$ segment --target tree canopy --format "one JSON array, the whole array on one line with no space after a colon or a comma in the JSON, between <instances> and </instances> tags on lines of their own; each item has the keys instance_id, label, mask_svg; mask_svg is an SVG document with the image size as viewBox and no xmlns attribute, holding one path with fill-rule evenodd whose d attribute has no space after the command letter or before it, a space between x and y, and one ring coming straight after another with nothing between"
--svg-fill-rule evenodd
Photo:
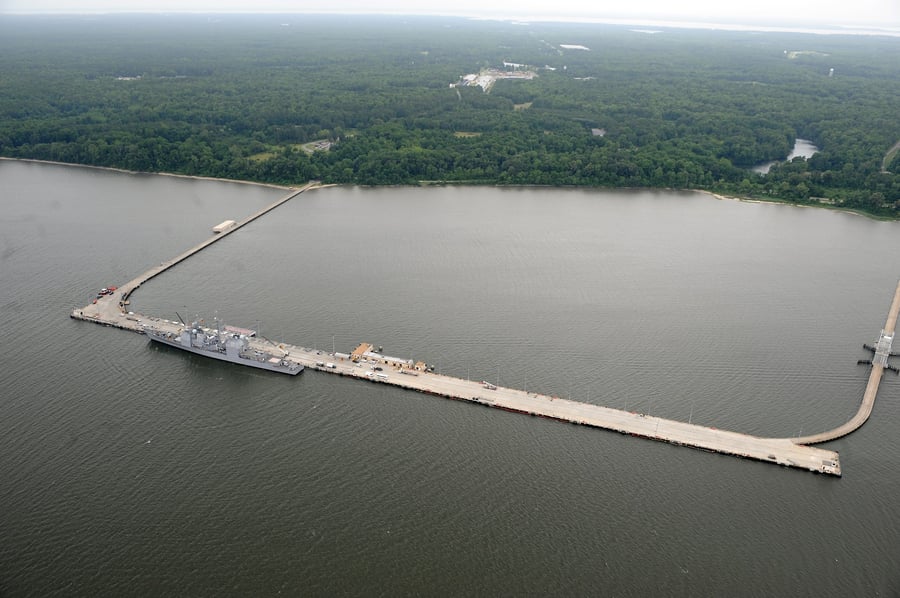
<instances>
[{"instance_id":1,"label":"tree canopy","mask_svg":"<svg viewBox=\"0 0 900 598\"><path fill-rule=\"evenodd\" d=\"M424 182L696 188L747 196L842 205L889 217L900 214L900 158L891 159L889 151L900 138L900 42L899 38L667 29L652 34L612 25L472 21L458 18L282 15L109 15L89 18L66 16L0 16L0 155L124 168L292 184L312 179L335 183L412 184ZM450 85L485 68L505 69L504 63L517 63L537 74L533 79L499 79L487 93L479 87ZM811 140L820 149L812 158L779 163L766 176L752 171L754 164L786 158L797 137ZM329 140L331 149L310 151L306 143Z\"/></svg>"}]
</instances>

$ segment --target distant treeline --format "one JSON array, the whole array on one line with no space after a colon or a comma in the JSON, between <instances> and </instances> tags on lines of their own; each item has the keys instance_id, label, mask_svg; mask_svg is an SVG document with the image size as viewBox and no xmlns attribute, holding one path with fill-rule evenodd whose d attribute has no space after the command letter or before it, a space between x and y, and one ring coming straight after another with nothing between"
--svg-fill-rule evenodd
<instances>
[{"instance_id":1,"label":"distant treeline","mask_svg":"<svg viewBox=\"0 0 900 598\"><path fill-rule=\"evenodd\" d=\"M0 155L125 168L292 184L310 180L371 185L432 182L692 188L798 202L826 202L891 217L900 214L900 157L883 164L887 152L900 138L900 42L899 38L683 30L669 29L653 34L594 24L519 24L425 17L229 16L0 17ZM525 64L539 75L531 80L499 80L487 94L477 87L450 87L463 75L506 62ZM750 171L757 163L785 158L797 137L811 140L821 149L812 159L780 164L763 176ZM309 152L303 144L322 139L334 142L330 150Z\"/></svg>"}]
</instances>

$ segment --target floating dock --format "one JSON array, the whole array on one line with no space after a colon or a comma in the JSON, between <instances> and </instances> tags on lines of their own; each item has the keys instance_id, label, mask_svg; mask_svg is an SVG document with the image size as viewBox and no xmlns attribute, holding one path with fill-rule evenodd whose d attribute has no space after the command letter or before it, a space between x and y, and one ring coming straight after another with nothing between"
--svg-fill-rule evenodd
<instances>
[{"instance_id":1,"label":"floating dock","mask_svg":"<svg viewBox=\"0 0 900 598\"><path fill-rule=\"evenodd\" d=\"M841 477L839 453L809 445L839 438L860 427L871 414L880 381L887 363L900 306L900 283L898 283L885 327L877 344L870 377L859 411L849 422L828 432L800 438L765 438L631 412L437 374L424 368L422 363L386 358L377 361L371 358L372 345L362 344L351 354L344 356L286 344L276 344L262 337L249 338L251 347L268 352L275 347L307 368L376 383L388 385L507 411L602 429L721 454L741 457ZM152 330L178 333L182 327L180 323L127 311L129 296L143 283L314 186L310 183L171 260L163 263L122 286L113 294L100 297L93 304L74 310L70 317L142 333Z\"/></svg>"}]
</instances>

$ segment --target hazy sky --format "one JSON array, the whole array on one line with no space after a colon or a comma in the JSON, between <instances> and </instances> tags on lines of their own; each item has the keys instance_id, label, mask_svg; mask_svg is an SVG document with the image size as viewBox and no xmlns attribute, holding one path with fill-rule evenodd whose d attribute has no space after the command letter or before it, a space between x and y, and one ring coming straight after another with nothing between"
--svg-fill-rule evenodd
<instances>
[{"instance_id":1,"label":"hazy sky","mask_svg":"<svg viewBox=\"0 0 900 598\"><path fill-rule=\"evenodd\" d=\"M517 0L452 0L441 2L406 0L92 0L0 0L0 12L61 12L72 13L105 12L345 12L419 14L448 14L472 16L522 18L559 17L563 18L669 20L763 24L786 23L816 25L862 25L892 27L900 27L900 0L618 0L614 2L607 0Z\"/></svg>"}]
</instances>

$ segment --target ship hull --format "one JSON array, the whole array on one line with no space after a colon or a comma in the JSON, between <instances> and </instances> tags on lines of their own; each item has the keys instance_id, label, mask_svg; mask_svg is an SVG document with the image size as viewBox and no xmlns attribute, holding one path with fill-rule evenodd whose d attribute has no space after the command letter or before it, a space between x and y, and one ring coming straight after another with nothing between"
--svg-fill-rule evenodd
<instances>
[{"instance_id":1,"label":"ship hull","mask_svg":"<svg viewBox=\"0 0 900 598\"><path fill-rule=\"evenodd\" d=\"M301 364L284 365L281 360L267 355L268 359L256 359L229 355L223 352L207 350L201 347L187 346L180 343L177 338L172 339L152 334L147 334L152 341L201 356L217 360L289 375L296 375L302 372L304 368Z\"/></svg>"}]
</instances>

